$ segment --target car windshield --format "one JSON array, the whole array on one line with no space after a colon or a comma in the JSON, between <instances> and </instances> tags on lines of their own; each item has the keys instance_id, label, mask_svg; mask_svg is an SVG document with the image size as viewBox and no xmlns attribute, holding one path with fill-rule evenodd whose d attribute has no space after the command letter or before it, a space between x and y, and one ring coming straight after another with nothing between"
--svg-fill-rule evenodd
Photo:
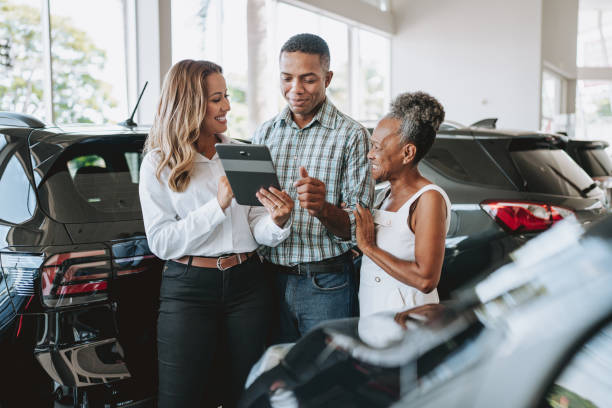
<instances>
[{"instance_id":1,"label":"car windshield","mask_svg":"<svg viewBox=\"0 0 612 408\"><path fill-rule=\"evenodd\" d=\"M524 181L524 187L526 191L547 194L567 196L590 197L596 195L594 181L564 150L537 145L526 145L518 143L511 146L510 154L513 161Z\"/></svg>"},{"instance_id":2,"label":"car windshield","mask_svg":"<svg viewBox=\"0 0 612 408\"><path fill-rule=\"evenodd\" d=\"M593 177L597 177L612 176L612 161L604 149L598 148L589 148L585 149L579 149L578 154L580 157L584 170Z\"/></svg>"},{"instance_id":3,"label":"car windshield","mask_svg":"<svg viewBox=\"0 0 612 408\"><path fill-rule=\"evenodd\" d=\"M57 158L39 186L40 206L55 220L66 223L77 223L131 220L142 218L138 192L139 172L142 156L142 143L133 143L129 136L125 136L124 143L119 138L109 139L99 139L70 146Z\"/></svg>"}]
</instances>

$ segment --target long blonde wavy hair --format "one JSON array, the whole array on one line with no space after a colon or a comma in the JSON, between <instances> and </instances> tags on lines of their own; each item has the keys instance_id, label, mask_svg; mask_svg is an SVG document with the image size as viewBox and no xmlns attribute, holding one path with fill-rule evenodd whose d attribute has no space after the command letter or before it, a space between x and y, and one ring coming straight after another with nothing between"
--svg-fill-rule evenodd
<instances>
[{"instance_id":1,"label":"long blonde wavy hair","mask_svg":"<svg viewBox=\"0 0 612 408\"><path fill-rule=\"evenodd\" d=\"M161 182L160 176L163 169L167 166L170 170L168 185L174 192L184 192L190 181L196 155L195 146L205 119L208 94L206 83L206 77L213 73L222 73L222 68L213 62L198 60L182 60L175 64L168 72L165 77L157 110L152 127L146 140L144 148L145 153L159 148L161 157L156 172L157 179Z\"/></svg>"}]
</instances>

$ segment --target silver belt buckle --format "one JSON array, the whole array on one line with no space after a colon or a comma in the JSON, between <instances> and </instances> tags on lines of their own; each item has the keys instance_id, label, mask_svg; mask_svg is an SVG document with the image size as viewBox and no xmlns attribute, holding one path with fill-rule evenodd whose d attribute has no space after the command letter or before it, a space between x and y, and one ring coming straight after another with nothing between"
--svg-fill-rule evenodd
<instances>
[{"instance_id":1,"label":"silver belt buckle","mask_svg":"<svg viewBox=\"0 0 612 408\"><path fill-rule=\"evenodd\" d=\"M221 262L223 259L227 259L235 255L225 255L227 256L222 256L217 258L216 264L218 269L221 271L223 271L228 269L231 267L224 268L221 266Z\"/></svg>"}]
</instances>

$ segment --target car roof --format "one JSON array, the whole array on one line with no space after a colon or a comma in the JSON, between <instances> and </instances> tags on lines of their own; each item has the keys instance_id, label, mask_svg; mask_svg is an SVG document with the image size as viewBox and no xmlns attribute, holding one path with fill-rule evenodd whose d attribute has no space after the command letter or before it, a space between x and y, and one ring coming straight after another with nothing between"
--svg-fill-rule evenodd
<instances>
[{"instance_id":1,"label":"car roof","mask_svg":"<svg viewBox=\"0 0 612 408\"><path fill-rule=\"evenodd\" d=\"M40 142L53 143L67 143L77 142L85 139L96 138L100 138L122 136L146 136L151 127L138 127L130 128L114 125L62 125L60 126L47 127L40 129L35 129L30 136L30 145Z\"/></svg>"},{"instance_id":2,"label":"car roof","mask_svg":"<svg viewBox=\"0 0 612 408\"><path fill-rule=\"evenodd\" d=\"M563 140L566 138L562 135L522 130L506 129L495 129L475 127L464 127L462 128L457 128L451 129L447 128L439 130L438 135L446 135L450 136L457 135L471 135L475 138L498 138L502 139L513 138L531 138L529 139L537 138L548 139Z\"/></svg>"}]
</instances>

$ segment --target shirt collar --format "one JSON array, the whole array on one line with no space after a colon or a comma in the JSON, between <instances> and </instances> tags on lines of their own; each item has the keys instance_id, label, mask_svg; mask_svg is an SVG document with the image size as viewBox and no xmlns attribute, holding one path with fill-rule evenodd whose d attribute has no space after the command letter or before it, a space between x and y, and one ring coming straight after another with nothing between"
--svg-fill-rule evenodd
<instances>
[{"instance_id":1,"label":"shirt collar","mask_svg":"<svg viewBox=\"0 0 612 408\"><path fill-rule=\"evenodd\" d=\"M320 109L315 115L310 123L305 126L304 129L314 125L316 121L322 126L331 129L335 129L336 123L337 109L330 100L326 97ZM274 127L278 126L283 120L285 124L291 126L295 123L292 118L288 104L279 114L274 121Z\"/></svg>"}]
</instances>

